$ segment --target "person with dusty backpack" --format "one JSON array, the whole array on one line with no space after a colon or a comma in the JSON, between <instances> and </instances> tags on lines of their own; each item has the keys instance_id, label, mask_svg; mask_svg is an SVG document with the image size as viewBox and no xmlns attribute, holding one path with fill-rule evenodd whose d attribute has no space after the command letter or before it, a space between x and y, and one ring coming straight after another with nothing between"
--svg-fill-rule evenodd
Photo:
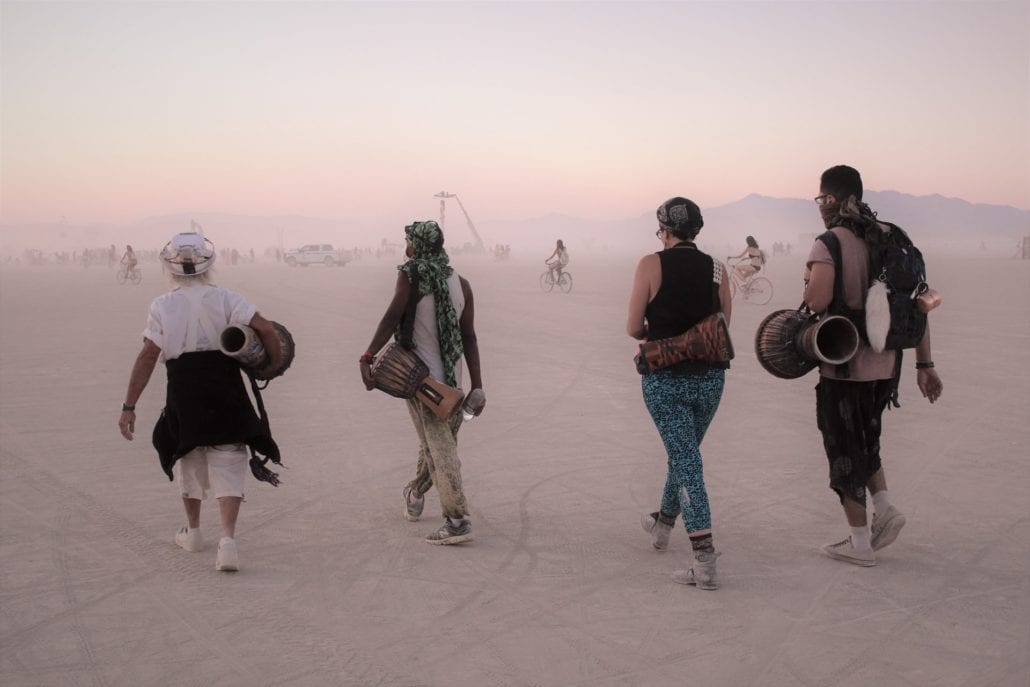
<instances>
[{"instance_id":1,"label":"person with dusty backpack","mask_svg":"<svg viewBox=\"0 0 1030 687\"><path fill-rule=\"evenodd\" d=\"M903 513L891 503L880 453L881 420L883 411L892 400L897 406L897 380L900 374L901 348L915 347L917 382L922 395L932 403L940 397L943 386L932 361L929 324L924 315L907 337L873 336L874 345L870 345L870 331L880 328L866 318L866 297L873 282L891 266L881 265L886 247L909 240L900 227L878 220L875 213L862 201L863 185L858 170L842 165L829 168L822 174L819 193L815 200L828 231L816 239L808 256L804 300L814 313L828 312L850 317L860 332L860 345L854 357L844 365L821 364L816 393L817 422L829 464L830 486L840 499L851 532L845 539L822 547L823 552L832 558L861 566L876 565L876 552L894 542L906 521ZM867 517L866 491L872 495L874 513L871 524Z\"/></svg>"}]
</instances>

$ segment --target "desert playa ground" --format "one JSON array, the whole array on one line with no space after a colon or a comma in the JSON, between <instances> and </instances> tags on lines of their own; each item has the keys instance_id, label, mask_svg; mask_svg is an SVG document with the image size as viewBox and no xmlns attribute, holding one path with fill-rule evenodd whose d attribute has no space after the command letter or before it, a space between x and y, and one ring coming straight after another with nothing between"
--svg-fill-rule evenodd
<instances>
[{"instance_id":1,"label":"desert playa ground","mask_svg":"<svg viewBox=\"0 0 1030 687\"><path fill-rule=\"evenodd\" d=\"M766 307L736 303L732 324L737 353L719 412L703 445L722 585L713 593L673 584L668 574L688 561L689 543L680 525L667 552L655 552L638 524L638 513L655 510L664 476L664 451L641 399L631 340L623 334L626 300L636 258L579 254L570 266L576 285L570 294L540 292L538 260L455 257L454 264L474 285L488 405L483 415L462 427L460 447L476 540L462 546L433 547L422 540L441 520L433 491L421 523L402 518L401 489L414 471L415 437L402 402L361 386L356 363L390 297L397 260L363 260L339 269L294 269L272 264L219 267L218 284L246 293L267 317L284 322L297 340L297 360L284 377L272 382L264 396L286 465L280 489L250 481L238 532L242 571L232 574L214 572L217 519L210 503L202 516L207 550L188 554L172 542L183 516L177 490L161 473L148 436L163 403L164 379L160 368L140 401L137 441L124 442L115 425L149 301L163 289L155 264L146 264L141 286L119 286L108 268L5 266L0 274L0 683L6 685L312 685L480 686L503 685L841 685L1026 686L1030 676L1030 261L927 256L945 304L932 316L934 357L946 387L933 407L920 397L910 356L901 382L902 408L886 414L883 451L890 490L909 523L875 568L856 568L821 556L819 545L847 534L838 504L830 489L814 414L814 375L788 382L762 371L753 354L753 332L764 314L799 303L801 256L777 259L769 266L777 294Z\"/></svg>"}]
</instances>

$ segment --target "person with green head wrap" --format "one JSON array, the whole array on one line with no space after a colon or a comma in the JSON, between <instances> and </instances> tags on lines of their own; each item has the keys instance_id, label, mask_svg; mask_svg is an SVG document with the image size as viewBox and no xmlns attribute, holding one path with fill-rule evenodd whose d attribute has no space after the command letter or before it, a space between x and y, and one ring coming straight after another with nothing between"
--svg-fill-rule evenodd
<instances>
[{"instance_id":1,"label":"person with green head wrap","mask_svg":"<svg viewBox=\"0 0 1030 687\"><path fill-rule=\"evenodd\" d=\"M405 227L407 261L399 266L394 295L366 351L359 359L361 376L367 390L375 388L371 370L376 355L394 336L400 346L413 351L429 368L431 376L459 389L462 385L462 357L468 368L471 389L464 404L478 416L485 405L474 319L473 293L469 282L454 271L444 248L444 233L435 221L415 222ZM416 522L422 514L425 493L436 484L445 524L425 538L432 544L455 544L473 539L469 511L463 489L457 449L457 434L464 416L458 411L447 419L441 419L417 399L408 399L408 409L419 438L419 451L415 478L404 488L405 518Z\"/></svg>"}]
</instances>

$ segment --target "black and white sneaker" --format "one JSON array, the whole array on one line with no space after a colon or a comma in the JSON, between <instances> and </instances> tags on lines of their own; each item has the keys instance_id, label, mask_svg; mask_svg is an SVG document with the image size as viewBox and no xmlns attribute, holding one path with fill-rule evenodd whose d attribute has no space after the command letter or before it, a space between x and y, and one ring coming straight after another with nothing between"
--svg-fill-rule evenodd
<instances>
[{"instance_id":1,"label":"black and white sneaker","mask_svg":"<svg viewBox=\"0 0 1030 687\"><path fill-rule=\"evenodd\" d=\"M432 544L443 545L455 544L463 542L470 541L473 537L470 519L466 518L455 521L448 518L443 526L426 537L426 541Z\"/></svg>"}]
</instances>

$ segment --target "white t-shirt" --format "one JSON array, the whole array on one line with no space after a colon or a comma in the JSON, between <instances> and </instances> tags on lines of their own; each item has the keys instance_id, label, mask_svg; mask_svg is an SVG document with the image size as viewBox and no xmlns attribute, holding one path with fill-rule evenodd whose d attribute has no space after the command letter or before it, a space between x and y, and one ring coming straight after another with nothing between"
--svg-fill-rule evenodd
<instances>
[{"instance_id":1,"label":"white t-shirt","mask_svg":"<svg viewBox=\"0 0 1030 687\"><path fill-rule=\"evenodd\" d=\"M227 325L248 325L258 310L240 294L209 284L202 284L179 287L156 298L151 304L143 336L156 344L161 350L161 361L172 360L187 352L218 350L220 346L220 334Z\"/></svg>"},{"instance_id":2,"label":"white t-shirt","mask_svg":"<svg viewBox=\"0 0 1030 687\"><path fill-rule=\"evenodd\" d=\"M435 296L431 293L422 297L417 304L413 329L414 353L428 365L431 376L440 381L446 381L440 349L435 307ZM454 310L460 320L465 304L464 295L457 272L453 272L447 281ZM456 363L454 371L457 387L461 388L462 372L462 365L460 360Z\"/></svg>"}]
</instances>

